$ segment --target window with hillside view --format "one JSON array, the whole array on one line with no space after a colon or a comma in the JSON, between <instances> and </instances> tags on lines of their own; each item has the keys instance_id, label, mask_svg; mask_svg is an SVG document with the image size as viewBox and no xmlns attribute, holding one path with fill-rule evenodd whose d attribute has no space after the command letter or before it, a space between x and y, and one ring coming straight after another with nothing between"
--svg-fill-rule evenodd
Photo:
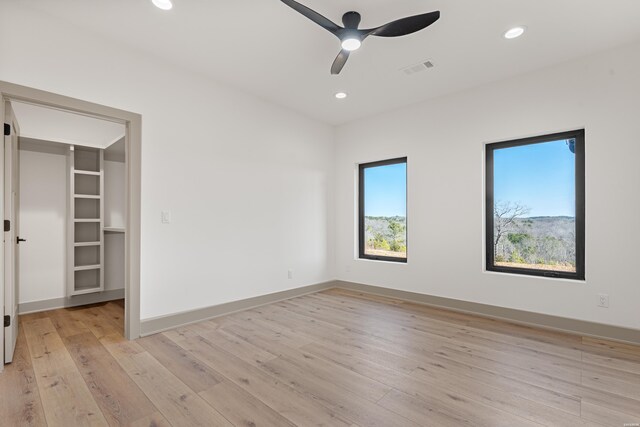
<instances>
[{"instance_id":1,"label":"window with hillside view","mask_svg":"<svg viewBox=\"0 0 640 427\"><path fill-rule=\"evenodd\" d=\"M407 173L407 158L395 159L359 165L359 258L401 262L406 262L407 258L406 181Z\"/></svg>"},{"instance_id":2,"label":"window with hillside view","mask_svg":"<svg viewBox=\"0 0 640 427\"><path fill-rule=\"evenodd\" d=\"M584 130L486 145L486 207L487 233L486 240L487 270L584 280Z\"/></svg>"}]
</instances>

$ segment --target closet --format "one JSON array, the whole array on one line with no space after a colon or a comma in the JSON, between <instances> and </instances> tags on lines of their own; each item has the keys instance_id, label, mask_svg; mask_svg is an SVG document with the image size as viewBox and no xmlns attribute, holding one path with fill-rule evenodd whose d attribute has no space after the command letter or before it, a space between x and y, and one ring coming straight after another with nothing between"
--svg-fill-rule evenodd
<instances>
[{"instance_id":1,"label":"closet","mask_svg":"<svg viewBox=\"0 0 640 427\"><path fill-rule=\"evenodd\" d=\"M23 138L21 145L21 195L23 200L20 213L28 243L20 246L21 256L20 306L22 312L98 302L124 298L125 175L124 138L104 149Z\"/></svg>"}]
</instances>

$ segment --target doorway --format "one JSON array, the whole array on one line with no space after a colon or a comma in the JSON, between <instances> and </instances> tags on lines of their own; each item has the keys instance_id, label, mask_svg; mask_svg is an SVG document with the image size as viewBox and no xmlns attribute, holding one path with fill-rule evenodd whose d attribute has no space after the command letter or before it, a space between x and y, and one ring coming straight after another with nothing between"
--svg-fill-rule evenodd
<instances>
[{"instance_id":1,"label":"doorway","mask_svg":"<svg viewBox=\"0 0 640 427\"><path fill-rule=\"evenodd\" d=\"M67 150L67 157L72 159L71 166L75 155L79 158L76 172L72 168L69 176L71 181L85 187L77 198L72 193L68 203L71 211L75 208L79 210L78 216L73 215L68 230L75 230L83 236L72 239L69 247L72 259L74 255L83 259L83 263L71 266L71 277L78 276L79 288L66 293L73 298L84 298L91 303L90 295L104 291L104 281L101 275L105 270L102 260L105 248L99 245L122 238L122 249L111 249L112 255L123 252L122 267L124 306L124 336L129 339L139 338L140 324L139 278L140 264L140 139L141 117L137 114L5 82L0 82L0 115L11 120L13 113L12 103L44 108L62 113L71 113L78 117L97 119L106 123L121 126L123 133L118 150L111 150L110 157L122 155L126 160L121 168L124 191L122 214L110 212L110 221L119 218L120 224L105 224L105 214L100 212L104 207L103 183L100 170L106 151L83 145L50 145ZM0 338L5 348L0 369L11 360L12 351L18 332L18 285L19 260L17 247L20 229L15 212L19 204L19 191L11 191L12 186L18 187L19 173L14 165L18 165L17 141L14 155L12 150L7 157L7 148L13 139L18 140L20 133L18 125L8 130L5 125L5 148L2 161L2 201L0 211L4 219L8 219L14 228L5 232L0 259L4 260L5 266L0 285L1 304L6 327L0 332ZM99 239L88 239L89 228L92 223L98 232ZM85 168L91 165L93 158L97 169ZM118 235L123 229L127 232ZM109 233L107 239L103 233Z\"/></svg>"}]
</instances>

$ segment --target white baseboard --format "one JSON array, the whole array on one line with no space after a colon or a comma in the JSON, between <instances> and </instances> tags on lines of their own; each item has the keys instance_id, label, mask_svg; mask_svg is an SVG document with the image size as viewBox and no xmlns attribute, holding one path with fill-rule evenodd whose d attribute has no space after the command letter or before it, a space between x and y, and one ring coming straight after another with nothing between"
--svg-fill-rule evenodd
<instances>
[{"instance_id":1,"label":"white baseboard","mask_svg":"<svg viewBox=\"0 0 640 427\"><path fill-rule=\"evenodd\" d=\"M488 317L539 328L560 331L582 336L588 336L636 344L640 344L640 330L532 312L460 300L357 283L335 280L280 292L174 314L141 320L141 336L145 336L193 323L225 315L292 298L333 288L341 288L366 293L390 297L406 301L484 317Z\"/></svg>"},{"instance_id":2,"label":"white baseboard","mask_svg":"<svg viewBox=\"0 0 640 427\"><path fill-rule=\"evenodd\" d=\"M18 314L25 314L63 308L92 304L114 300L123 299L125 296L124 289L117 289L97 293L87 294L70 297L64 297L45 300L21 303L18 307Z\"/></svg>"}]
</instances>

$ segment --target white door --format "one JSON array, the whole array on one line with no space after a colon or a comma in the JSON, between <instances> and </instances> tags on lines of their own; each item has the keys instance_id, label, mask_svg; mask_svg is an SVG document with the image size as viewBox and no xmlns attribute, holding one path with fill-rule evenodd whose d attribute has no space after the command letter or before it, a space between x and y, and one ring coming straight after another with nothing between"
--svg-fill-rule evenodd
<instances>
[{"instance_id":1,"label":"white door","mask_svg":"<svg viewBox=\"0 0 640 427\"><path fill-rule=\"evenodd\" d=\"M20 241L19 234L18 209L19 205L19 175L18 142L19 128L9 101L6 101L4 107L5 112L4 161L4 192L3 196L5 228L4 239L4 363L12 362L18 333L18 245Z\"/></svg>"}]
</instances>

